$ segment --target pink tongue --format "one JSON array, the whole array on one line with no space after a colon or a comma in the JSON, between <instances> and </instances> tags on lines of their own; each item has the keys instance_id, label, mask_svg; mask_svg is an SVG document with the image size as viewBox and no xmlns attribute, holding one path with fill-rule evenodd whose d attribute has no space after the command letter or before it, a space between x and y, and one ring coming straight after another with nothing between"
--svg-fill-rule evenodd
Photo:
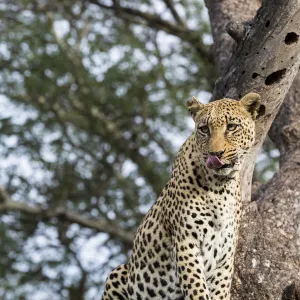
<instances>
[{"instance_id":1,"label":"pink tongue","mask_svg":"<svg viewBox=\"0 0 300 300\"><path fill-rule=\"evenodd\" d=\"M211 169L216 169L221 168L224 164L217 156L213 155L211 155L209 154L206 161L206 166Z\"/></svg>"}]
</instances>

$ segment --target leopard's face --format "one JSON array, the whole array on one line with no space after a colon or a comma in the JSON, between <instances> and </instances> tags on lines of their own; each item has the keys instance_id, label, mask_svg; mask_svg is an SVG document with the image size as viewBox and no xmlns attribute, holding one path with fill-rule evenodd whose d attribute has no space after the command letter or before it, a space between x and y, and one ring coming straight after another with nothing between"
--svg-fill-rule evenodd
<instances>
[{"instance_id":1,"label":"leopard's face","mask_svg":"<svg viewBox=\"0 0 300 300\"><path fill-rule=\"evenodd\" d=\"M258 94L250 93L247 99L247 95L240 101L229 99L222 99L205 105L198 103L198 109L191 110L195 123L195 137L196 143L199 148L200 160L209 169L214 173L221 176L232 176L235 172L239 171L245 155L253 145L255 140L255 120L260 104L260 98ZM193 102L194 106L197 103Z\"/></svg>"}]
</instances>

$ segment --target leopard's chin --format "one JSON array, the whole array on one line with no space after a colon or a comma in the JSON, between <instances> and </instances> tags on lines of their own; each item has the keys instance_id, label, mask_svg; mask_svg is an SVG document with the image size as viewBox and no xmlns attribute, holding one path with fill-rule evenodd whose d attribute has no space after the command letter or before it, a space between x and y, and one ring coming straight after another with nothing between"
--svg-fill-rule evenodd
<instances>
[{"instance_id":1,"label":"leopard's chin","mask_svg":"<svg viewBox=\"0 0 300 300\"><path fill-rule=\"evenodd\" d=\"M212 172L216 175L226 177L233 177L236 172L237 171L232 168L221 168L217 169L213 169Z\"/></svg>"},{"instance_id":2,"label":"leopard's chin","mask_svg":"<svg viewBox=\"0 0 300 300\"><path fill-rule=\"evenodd\" d=\"M225 164L221 167L216 169L212 169L212 172L216 175L226 177L232 178L230 177L235 177L235 175L239 170L238 164L234 162L230 163L227 163Z\"/></svg>"}]
</instances>

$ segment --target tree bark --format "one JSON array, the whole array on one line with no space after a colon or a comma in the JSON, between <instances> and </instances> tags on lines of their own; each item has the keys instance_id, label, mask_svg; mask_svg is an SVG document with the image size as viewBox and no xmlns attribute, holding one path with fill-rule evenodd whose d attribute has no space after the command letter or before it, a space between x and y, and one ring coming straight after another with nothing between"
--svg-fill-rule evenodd
<instances>
[{"instance_id":1,"label":"tree bark","mask_svg":"<svg viewBox=\"0 0 300 300\"><path fill-rule=\"evenodd\" d=\"M269 183L258 191L256 201L244 205L242 226L240 230L239 245L236 260L236 270L235 283L233 286L234 299L247 299L251 300L264 299L281 299L286 289L296 284L299 290L300 278L300 184L299 180L300 166L300 150L299 148L289 152L288 157L278 172ZM285 300L299 299L300 295L298 290L298 296L285 295Z\"/></svg>"},{"instance_id":2,"label":"tree bark","mask_svg":"<svg viewBox=\"0 0 300 300\"><path fill-rule=\"evenodd\" d=\"M227 34L226 29L227 25L231 22L238 21L246 21L252 19L260 5L258 0L249 1L233 0L218 1L212 0L205 0L205 3L208 9L209 13L212 31L213 38L214 40L213 49L216 65L217 70L219 75L223 75L224 71L227 66L229 59L232 55L235 44L231 37Z\"/></svg>"},{"instance_id":3,"label":"tree bark","mask_svg":"<svg viewBox=\"0 0 300 300\"><path fill-rule=\"evenodd\" d=\"M300 111L300 73L299 71L286 98L270 130L269 135L272 140L278 149L280 150L282 163L286 159L286 155L291 149L299 147L300 137L299 133L300 129L300 117L299 119Z\"/></svg>"},{"instance_id":4,"label":"tree bark","mask_svg":"<svg viewBox=\"0 0 300 300\"><path fill-rule=\"evenodd\" d=\"M274 176L270 182L257 190L253 197L254 202L244 206L244 213L236 261L237 281L234 287L235 299L280 299L285 300L300 299L300 185L299 181L300 171L300 122L299 118L300 112L300 74L299 71L271 128L269 134L281 153L281 164L279 172Z\"/></svg>"},{"instance_id":5,"label":"tree bark","mask_svg":"<svg viewBox=\"0 0 300 300\"><path fill-rule=\"evenodd\" d=\"M232 299L256 299L299 299L300 257L300 184L298 179L300 175L300 127L299 116L300 112L299 91L300 80L298 76L279 113L270 132L270 136L275 142L281 153L281 168L269 183L259 188L253 199L257 201L250 202L251 181L257 153L276 115L299 68L300 60L299 52L300 48L299 36L300 2L288 0L265 1L253 20L243 25L241 22L231 22L229 28L230 35L237 41L236 50L228 64L228 59L233 48L232 43L219 32L225 29L228 21L245 21L249 16L249 10L243 1L235 1L225 0L220 3L213 1L206 1L210 14L215 40L215 60L220 66L219 71L221 76L227 62L228 67L223 77L217 81L213 99L225 97L238 98L250 91L255 91L261 94L263 101L262 117L257 120L257 127L256 146L247 158L242 179L244 204L242 224L240 230L239 244L236 257L236 268ZM222 18L230 7L232 17ZM239 20L235 17L235 6L237 8Z\"/></svg>"}]
</instances>

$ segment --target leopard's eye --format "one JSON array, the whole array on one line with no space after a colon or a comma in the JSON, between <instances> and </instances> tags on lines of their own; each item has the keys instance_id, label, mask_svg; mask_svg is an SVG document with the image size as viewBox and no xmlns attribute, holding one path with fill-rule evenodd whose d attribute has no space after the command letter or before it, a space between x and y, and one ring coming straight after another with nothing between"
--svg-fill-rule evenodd
<instances>
[{"instance_id":1,"label":"leopard's eye","mask_svg":"<svg viewBox=\"0 0 300 300\"><path fill-rule=\"evenodd\" d=\"M200 132L204 134L208 134L209 132L209 127L205 125L203 125L205 126L201 125L197 128L199 128Z\"/></svg>"},{"instance_id":2,"label":"leopard's eye","mask_svg":"<svg viewBox=\"0 0 300 300\"><path fill-rule=\"evenodd\" d=\"M227 126L227 130L229 131L233 131L239 126L237 124L228 124Z\"/></svg>"}]
</instances>

